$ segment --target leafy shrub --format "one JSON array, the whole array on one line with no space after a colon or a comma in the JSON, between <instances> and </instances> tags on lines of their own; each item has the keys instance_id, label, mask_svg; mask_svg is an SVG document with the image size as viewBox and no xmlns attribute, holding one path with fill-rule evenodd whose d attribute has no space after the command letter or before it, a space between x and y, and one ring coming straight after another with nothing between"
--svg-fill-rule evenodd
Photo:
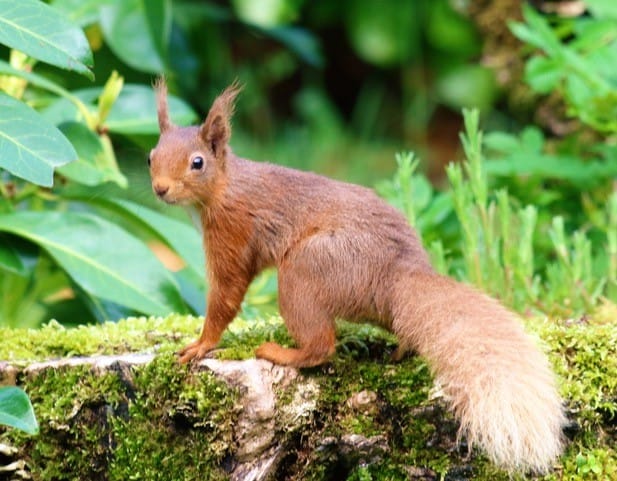
<instances>
[{"instance_id":1,"label":"leafy shrub","mask_svg":"<svg viewBox=\"0 0 617 481\"><path fill-rule=\"evenodd\" d=\"M413 174L419 162L413 160L413 153L397 156L399 168L393 181L381 185L378 190L391 202L401 208L412 224L418 228L431 252L434 264L439 271L456 275L503 299L507 304L521 310L531 307L545 312L568 316L590 311L604 296L617 303L617 191L607 196L606 203L595 211L598 228L602 234L595 242L581 229L570 235L566 232L563 217L558 215L538 225L538 208L532 205L519 206L520 202L503 189L492 194L486 168L491 166L491 161L483 158L483 134L479 129L479 111L464 111L465 131L461 137L466 159L460 164L450 164L447 170L450 186L449 195L435 193L421 174ZM540 233L546 232L551 244L551 250L545 254ZM454 230L458 235L449 235ZM451 222L457 226L452 230Z\"/></svg>"},{"instance_id":2,"label":"leafy shrub","mask_svg":"<svg viewBox=\"0 0 617 481\"><path fill-rule=\"evenodd\" d=\"M122 78L114 72L103 87L67 91L57 82L54 75L34 73L33 69L40 61L73 71L92 79L92 54L84 33L61 12L75 2L56 2L58 9L36 0L0 3L0 22L11 27L1 29L0 41L11 48L10 62L0 61L0 103L4 117L0 129L0 185L0 297L0 324L35 325L54 314L64 305L73 303L90 312L77 321L112 318L132 312L155 314L189 311L191 299L182 287L187 276L203 286L203 256L198 236L190 227L128 200L108 194L110 184L126 189L128 181L118 167L110 133L125 135L157 135L158 129L152 89L146 85L125 85ZM158 239L184 256L190 266L175 277L161 264L146 244ZM128 2L91 2L82 14L97 15L104 31L110 17L121 16ZM194 121L195 115L186 104L172 97L170 106L176 123ZM128 48L134 44L136 31L118 31L124 23L112 23L114 28L107 35ZM143 21L155 8L154 3L132 13Z\"/></svg>"},{"instance_id":3,"label":"leafy shrub","mask_svg":"<svg viewBox=\"0 0 617 481\"><path fill-rule=\"evenodd\" d=\"M617 78L613 67L617 61L617 51L615 47L617 40L617 12L611 2L606 0L589 0L585 2L589 7L591 16L572 19L555 19L555 26L551 26L548 20L526 4L523 9L525 23L511 23L510 28L516 36L542 53L533 55L526 64L525 75L526 80L534 91L544 94L556 92L564 99L568 110L568 115L579 119L596 130L609 133L617 133Z\"/></svg>"}]
</instances>

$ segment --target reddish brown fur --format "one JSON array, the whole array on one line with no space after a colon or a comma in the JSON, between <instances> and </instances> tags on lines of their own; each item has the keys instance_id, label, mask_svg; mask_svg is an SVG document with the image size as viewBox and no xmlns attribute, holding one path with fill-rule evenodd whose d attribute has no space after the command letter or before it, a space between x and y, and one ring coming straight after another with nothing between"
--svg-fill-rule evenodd
<instances>
[{"instance_id":1,"label":"reddish brown fur","mask_svg":"<svg viewBox=\"0 0 617 481\"><path fill-rule=\"evenodd\" d=\"M167 100L167 86L164 77L159 77L155 82L154 86L156 95L157 103L157 113L159 124L159 128L161 133L167 130L172 126L169 118Z\"/></svg>"},{"instance_id":2,"label":"reddish brown fur","mask_svg":"<svg viewBox=\"0 0 617 481\"><path fill-rule=\"evenodd\" d=\"M461 431L486 450L493 460L509 469L546 469L561 449L560 427L564 419L547 360L526 335L514 315L487 296L434 272L416 235L399 212L381 200L369 189L274 165L249 161L233 155L227 144L231 133L230 118L238 88L235 84L216 99L204 123L198 127L177 128L169 122L164 101L164 83L158 83L161 138L151 153L152 186L163 201L197 206L201 218L209 278L208 309L201 336L179 353L182 363L202 358L217 345L224 330L236 315L251 279L268 265L278 267L280 311L297 347L288 349L270 342L258 347L256 356L280 364L303 367L321 364L335 353L335 318L374 323L395 333L400 338L400 352L413 349L426 357L461 423ZM190 168L197 156L204 161L201 169Z\"/></svg>"}]
</instances>

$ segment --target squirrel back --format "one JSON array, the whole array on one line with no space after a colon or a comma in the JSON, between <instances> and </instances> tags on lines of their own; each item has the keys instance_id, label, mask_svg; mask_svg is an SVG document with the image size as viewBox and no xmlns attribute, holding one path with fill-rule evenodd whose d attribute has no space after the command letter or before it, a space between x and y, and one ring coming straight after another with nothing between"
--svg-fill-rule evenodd
<instances>
[{"instance_id":1,"label":"squirrel back","mask_svg":"<svg viewBox=\"0 0 617 481\"><path fill-rule=\"evenodd\" d=\"M398 356L411 349L425 357L470 443L482 447L494 462L509 470L546 471L562 449L561 428L565 420L548 360L525 333L517 317L492 298L470 287L435 273L417 236L400 213L368 189L305 172L239 158L229 149L230 121L238 86L234 84L216 99L203 125L179 128L170 122L167 112L165 83L159 81L157 88L160 138L149 159L153 190L166 203L196 206L201 220L209 277L208 307L200 339L180 351L182 363L205 357L218 343L223 331L236 315L252 278L267 266L278 268L279 310L297 347L289 348L268 342L258 348L255 355L279 364L304 367L321 364L335 353L335 318L374 323L396 334L399 340Z\"/></svg>"}]
</instances>

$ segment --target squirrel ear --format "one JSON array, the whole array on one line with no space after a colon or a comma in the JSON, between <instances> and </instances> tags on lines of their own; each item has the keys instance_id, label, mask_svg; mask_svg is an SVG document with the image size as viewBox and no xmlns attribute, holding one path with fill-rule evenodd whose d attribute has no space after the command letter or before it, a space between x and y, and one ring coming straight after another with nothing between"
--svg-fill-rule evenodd
<instances>
[{"instance_id":1,"label":"squirrel ear","mask_svg":"<svg viewBox=\"0 0 617 481\"><path fill-rule=\"evenodd\" d=\"M220 156L228 142L231 135L231 120L234 110L234 106L235 99L241 90L241 86L236 81L224 90L215 100L204 122L200 128L200 135L209 148L211 148L216 157Z\"/></svg>"},{"instance_id":2,"label":"squirrel ear","mask_svg":"<svg viewBox=\"0 0 617 481\"><path fill-rule=\"evenodd\" d=\"M160 76L155 80L154 87L156 97L157 107L157 111L160 133L162 133L172 127L172 124L169 118L167 98L167 85L164 76Z\"/></svg>"}]
</instances>

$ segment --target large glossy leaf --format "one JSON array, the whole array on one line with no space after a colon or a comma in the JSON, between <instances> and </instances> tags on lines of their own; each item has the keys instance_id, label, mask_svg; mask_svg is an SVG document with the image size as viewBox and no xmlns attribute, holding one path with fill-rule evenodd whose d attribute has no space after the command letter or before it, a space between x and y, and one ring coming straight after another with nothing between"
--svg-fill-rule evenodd
<instances>
[{"instance_id":1,"label":"large glossy leaf","mask_svg":"<svg viewBox=\"0 0 617 481\"><path fill-rule=\"evenodd\" d=\"M102 7L100 11L100 22L106 42L115 54L126 63L137 70L154 73L164 71L165 48L168 42L171 25L171 9L170 0L116 0L112 4Z\"/></svg>"},{"instance_id":2,"label":"large glossy leaf","mask_svg":"<svg viewBox=\"0 0 617 481\"><path fill-rule=\"evenodd\" d=\"M51 3L54 7L65 15L74 23L83 27L98 22L100 6L114 3L115 0L53 0Z\"/></svg>"},{"instance_id":3,"label":"large glossy leaf","mask_svg":"<svg viewBox=\"0 0 617 481\"><path fill-rule=\"evenodd\" d=\"M117 100L111 109L105 125L108 130L115 133L156 135L159 131L154 94L150 86L130 84L124 86ZM42 112L46 119L55 124L70 121L78 121L80 117L79 113L74 104L64 98L59 99ZM170 116L175 124L186 125L194 122L197 117L195 113L188 104L174 96L169 96L169 103ZM89 88L71 93L93 110L95 101L101 93L101 88Z\"/></svg>"},{"instance_id":4,"label":"large glossy leaf","mask_svg":"<svg viewBox=\"0 0 617 481\"><path fill-rule=\"evenodd\" d=\"M92 79L94 78L90 68L93 64L92 55L88 42L82 30L64 17L60 12L39 0L0 0L0 42L12 48L23 52L32 57L64 69L76 71Z\"/></svg>"},{"instance_id":5,"label":"large glossy leaf","mask_svg":"<svg viewBox=\"0 0 617 481\"><path fill-rule=\"evenodd\" d=\"M0 147L0 167L5 169L17 176L34 183L45 186L52 186L54 168L76 159L77 155L72 145L57 128L25 104L5 94L0 92Z\"/></svg>"},{"instance_id":6,"label":"large glossy leaf","mask_svg":"<svg viewBox=\"0 0 617 481\"><path fill-rule=\"evenodd\" d=\"M170 274L158 261L149 249L140 241L116 225L92 214L70 212L18 212L0 216L0 231L5 231L26 238L46 250L83 290L93 296L103 298L147 314L162 315L170 312L184 310L184 305L175 282Z\"/></svg>"},{"instance_id":7,"label":"large glossy leaf","mask_svg":"<svg viewBox=\"0 0 617 481\"><path fill-rule=\"evenodd\" d=\"M73 103L77 109L81 109L83 116L87 115L87 111L83 112L86 108L81 101L65 89L44 77L35 73L17 69L12 66L8 63L0 59L0 74L19 77L26 80L29 84L49 91L67 99Z\"/></svg>"},{"instance_id":8,"label":"large glossy leaf","mask_svg":"<svg viewBox=\"0 0 617 481\"><path fill-rule=\"evenodd\" d=\"M171 218L153 210L138 204L122 199L109 199L104 202L124 215L128 214L134 219L151 229L185 260L190 270L199 277L203 279L204 275L205 258L200 234L194 226L185 223Z\"/></svg>"},{"instance_id":9,"label":"large glossy leaf","mask_svg":"<svg viewBox=\"0 0 617 481\"><path fill-rule=\"evenodd\" d=\"M24 431L30 434L37 434L39 429L30 400L23 390L14 386L0 387L0 425L7 425Z\"/></svg>"}]
</instances>

